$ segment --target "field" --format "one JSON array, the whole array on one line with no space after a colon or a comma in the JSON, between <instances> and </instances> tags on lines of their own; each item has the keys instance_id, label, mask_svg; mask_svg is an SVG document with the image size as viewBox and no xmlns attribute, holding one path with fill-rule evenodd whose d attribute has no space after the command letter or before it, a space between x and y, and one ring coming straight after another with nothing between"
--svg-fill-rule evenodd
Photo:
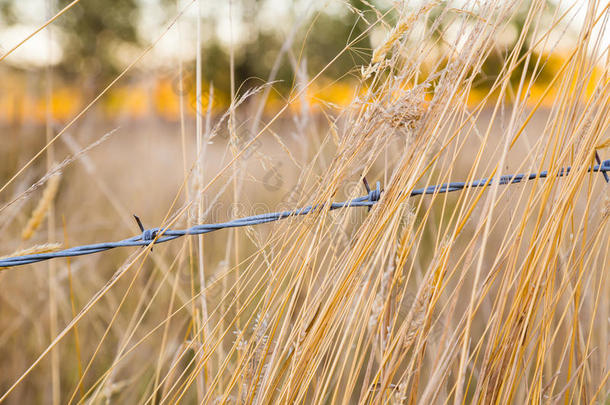
<instances>
[{"instance_id":1,"label":"field","mask_svg":"<svg viewBox=\"0 0 610 405\"><path fill-rule=\"evenodd\" d=\"M317 71L308 71L302 52L308 41L292 45L293 82L283 94L272 71L255 85L236 82L233 68L226 103L198 73L206 66L206 55L193 50L193 61L180 60L164 72L171 83L171 98L147 102L160 108L154 111L124 103L130 93L137 98L137 79L147 74L140 65L152 48L141 48L130 57L134 61L99 88L80 91L81 104L53 107L50 76L0 69L0 75L30 79L29 96L47 97L38 119L19 112L0 95L2 142L0 156L0 256L9 257L124 239L142 233L132 215L140 217L145 228L178 229L314 205L311 213L264 224L232 228L143 247L125 247L88 255L0 269L0 403L361 403L484 404L525 403L604 404L610 402L610 200L604 175L589 169L610 157L610 54L608 46L610 3L592 0L577 3L585 17L571 21L575 9L535 0L528 2L424 2L380 8L371 3L362 18L366 26L335 55L364 54L366 63L354 63L345 78L327 75L335 59ZM328 210L331 203L366 196L379 181L381 194L370 206ZM412 190L452 182L472 182L486 178L479 186L412 196ZM513 184L500 184L499 176L548 171L548 175ZM157 84L141 80L142 94L159 96ZM357 35L376 31L376 41L364 48ZM179 11L168 24L170 34L180 21ZM501 62L493 76L487 69L495 59ZM15 88L3 81L0 86L6 95ZM347 14L360 9L338 2ZM514 45L504 45L512 31ZM318 29L313 21L301 29ZM13 44L1 44L10 55ZM521 30L510 29L516 19Z\"/></svg>"}]
</instances>

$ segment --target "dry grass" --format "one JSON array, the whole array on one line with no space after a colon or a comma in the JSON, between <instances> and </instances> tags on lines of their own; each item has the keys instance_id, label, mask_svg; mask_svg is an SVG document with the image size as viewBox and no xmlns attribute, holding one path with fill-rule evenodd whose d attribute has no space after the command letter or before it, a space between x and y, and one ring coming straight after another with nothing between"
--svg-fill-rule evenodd
<instances>
[{"instance_id":1,"label":"dry grass","mask_svg":"<svg viewBox=\"0 0 610 405\"><path fill-rule=\"evenodd\" d=\"M609 51L598 40L608 33L609 4L590 0L575 41L562 29L571 13L546 8L546 2L486 2L456 10L429 2L416 9L398 8L369 20L371 30L386 26L385 40L371 51L373 64L359 68L358 97L347 107L325 105L315 114L303 94L324 72L309 77L295 54L289 50L298 84L288 101L274 117L260 117L268 92L251 92L249 100L236 100L222 118L203 112L195 124L187 120L151 136L148 127L121 129L110 142L78 157L78 163L64 168L62 196L55 204L57 214L66 214L65 235L72 244L121 238L138 230L128 219L135 210L147 225L179 226L363 195L362 177L383 183L382 201L371 209L324 212L267 225L221 232L145 249L114 252L57 262L50 293L41 265L1 272L0 403L46 402L51 393L62 403L454 403L605 403L609 390L610 246L608 188L601 175L587 173L597 151L607 156L610 109ZM573 168L568 177L553 177L510 186L491 185L450 194L406 198L411 189L445 182L548 169L552 175L568 164ZM466 104L484 60L499 49L498 39L519 8L526 8L523 28L501 71L478 105ZM533 86L557 40L568 52L542 94L534 95ZM2 187L3 200L29 186L24 174L31 161ZM27 218L15 216L1 237L8 249ZM58 332L48 335L53 316L59 320ZM51 352L60 353L60 365L51 366ZM551 109L540 108L545 98L554 98ZM74 155L78 148L72 136L66 140ZM53 293L57 307L54 315L48 300ZM60 381L50 384L52 373L59 373ZM55 197L45 190L42 201ZM385 23L391 13L396 26ZM433 15L431 26L421 23ZM516 71L526 73L511 81Z\"/></svg>"},{"instance_id":2,"label":"dry grass","mask_svg":"<svg viewBox=\"0 0 610 405\"><path fill-rule=\"evenodd\" d=\"M59 250L63 247L61 243L46 243L15 251L7 255L0 257L1 258L13 257L16 256L29 255L41 253L45 253L54 252ZM8 267L1 267L0 269L8 269Z\"/></svg>"},{"instance_id":3,"label":"dry grass","mask_svg":"<svg viewBox=\"0 0 610 405\"><path fill-rule=\"evenodd\" d=\"M41 198L36 207L33 211L25 227L22 232L21 236L24 241L31 238L44 220L53 202L58 191L61 177L60 173L50 176Z\"/></svg>"}]
</instances>

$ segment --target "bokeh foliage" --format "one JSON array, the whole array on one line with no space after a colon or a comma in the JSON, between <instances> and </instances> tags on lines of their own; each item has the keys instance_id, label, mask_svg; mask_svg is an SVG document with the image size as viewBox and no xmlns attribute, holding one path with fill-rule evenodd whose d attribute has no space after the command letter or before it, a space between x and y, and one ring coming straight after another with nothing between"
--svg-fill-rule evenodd
<instances>
[{"instance_id":1,"label":"bokeh foliage","mask_svg":"<svg viewBox=\"0 0 610 405\"><path fill-rule=\"evenodd\" d=\"M81 2L60 18L58 24L64 29L63 46L64 56L61 68L64 72L72 75L83 74L94 77L101 76L104 80L108 76L115 75L121 68L122 61L117 57L118 53L133 47L141 46L142 42L138 35L137 23L139 19L140 7L138 0L106 0L102 1ZM70 0L60 0L58 5L61 9L71 2Z\"/></svg>"},{"instance_id":2,"label":"bokeh foliage","mask_svg":"<svg viewBox=\"0 0 610 405\"><path fill-rule=\"evenodd\" d=\"M292 10L290 17L274 26L261 24L260 15L266 2L262 0L241 0L239 4L243 12L235 17L245 33L233 46L235 82L243 89L266 82L293 25L301 23L289 50L281 56L281 63L275 79L277 89L286 93L295 85L297 69L305 69L303 77L311 77L326 68L324 74L333 80L349 78L360 65L366 65L370 59L372 43L370 32L364 30L382 13L387 23L392 26L397 13L387 8L388 4L374 1L348 0L341 11L314 8L304 22L298 11ZM136 0L81 1L54 23L62 29L63 59L56 70L71 80L84 78L97 84L106 83L117 75L147 42L140 34L146 27L141 27L142 7L157 7L162 10L167 22L179 11L175 1L144 2ZM222 93L229 94L230 84L229 48L226 39L219 38L217 31L218 18L214 15L205 17L204 26L209 37L203 42L203 77ZM475 82L475 88L488 88L498 76L507 56L516 45L516 40L487 56ZM18 22L19 17L16 13L17 0L0 0L0 18L6 27ZM428 21L436 21L437 30L431 32L431 40L438 40L435 32L442 32L444 22L436 20L450 3L443 2L429 12ZM518 33L524 28L527 7L525 4L510 22ZM529 38L520 50L521 55L527 53L531 46ZM57 9L65 7L72 0L58 0ZM521 65L512 75L516 83L521 75ZM553 12L553 7L549 3L544 9L546 13ZM539 79L544 80L547 75L544 68ZM375 5L376 11L371 10L370 4ZM330 66L329 62L341 54ZM194 60L185 63L194 65ZM343 52L347 44L352 44Z\"/></svg>"}]
</instances>

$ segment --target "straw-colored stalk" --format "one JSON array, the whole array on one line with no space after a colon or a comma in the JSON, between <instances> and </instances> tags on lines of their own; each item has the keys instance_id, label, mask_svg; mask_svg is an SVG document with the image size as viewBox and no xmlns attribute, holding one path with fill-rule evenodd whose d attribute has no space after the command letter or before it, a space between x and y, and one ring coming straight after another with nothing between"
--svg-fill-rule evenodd
<instances>
[{"instance_id":1,"label":"straw-colored stalk","mask_svg":"<svg viewBox=\"0 0 610 405\"><path fill-rule=\"evenodd\" d=\"M424 5L417 11L408 15L404 16L390 32L382 43L374 50L371 62L373 64L381 62L392 48L400 39L401 37L411 29L413 25L421 15L440 3L437 1L433 1Z\"/></svg>"},{"instance_id":2,"label":"straw-colored stalk","mask_svg":"<svg viewBox=\"0 0 610 405\"><path fill-rule=\"evenodd\" d=\"M47 243L33 246L28 248L15 251L8 255L0 257L0 259L11 257L28 255L44 253L48 253L58 251L62 247L62 243ZM10 267L0 267L0 270L7 269Z\"/></svg>"},{"instance_id":3,"label":"straw-colored stalk","mask_svg":"<svg viewBox=\"0 0 610 405\"><path fill-rule=\"evenodd\" d=\"M46 216L52 203L54 200L58 190L61 177L61 173L57 173L50 177L47 183L47 185L40 200L31 215L29 220L22 233L22 240L29 240L34 234Z\"/></svg>"}]
</instances>

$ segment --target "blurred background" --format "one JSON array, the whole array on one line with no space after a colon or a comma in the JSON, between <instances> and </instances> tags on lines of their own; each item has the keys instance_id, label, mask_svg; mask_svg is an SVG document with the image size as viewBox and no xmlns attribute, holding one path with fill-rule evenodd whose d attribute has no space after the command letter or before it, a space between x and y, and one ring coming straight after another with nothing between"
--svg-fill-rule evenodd
<instances>
[{"instance_id":1,"label":"blurred background","mask_svg":"<svg viewBox=\"0 0 610 405\"><path fill-rule=\"evenodd\" d=\"M205 90L214 87L213 107L217 114L230 104L230 62L232 53L237 95L274 78L273 91L266 105L268 114L277 108L299 81L296 72L310 76L319 72L354 38L361 38L324 71L323 77L308 94L311 104L332 103L345 105L353 99L353 79L360 76L360 66L369 64L372 49L382 41L393 22L395 3L388 0L312 1L252 0L203 2L200 11L196 2L165 0L108 0L77 3L44 30L29 40L0 64L0 123L13 126L43 124L47 116L46 104L51 103L51 116L59 125L69 120L149 46L155 45L103 98L95 110L105 118L120 122L153 119L175 122L180 119L179 106L180 84L189 97L191 108L195 103L195 59L197 43L197 16L201 14L202 71ZM71 2L66 0L0 0L0 55L6 52ZM497 51L486 60L476 85L483 89L491 84L503 65L503 59L514 46L525 18L525 14L516 16L506 31L498 36ZM431 66L451 54L444 49L452 33L440 24L435 31L438 35L425 38L438 44L439 52L428 56ZM553 69L559 66L573 27L568 25L557 30L569 31L553 49L557 61L550 60L545 67L549 74L536 77L541 83L551 77ZM429 17L429 25L444 8L452 7L459 11L463 0L440 3ZM545 13L563 12L574 4L563 2L561 8L549 0ZM585 12L585 3L570 9L575 27ZM365 33L369 23L380 17L380 12L386 21ZM419 1L403 2L408 7L416 7ZM202 96L202 103L207 104L208 98ZM514 75L516 80L522 72L516 71ZM193 107L186 111L193 117ZM183 69L181 80L179 70L180 63Z\"/></svg>"}]
</instances>

